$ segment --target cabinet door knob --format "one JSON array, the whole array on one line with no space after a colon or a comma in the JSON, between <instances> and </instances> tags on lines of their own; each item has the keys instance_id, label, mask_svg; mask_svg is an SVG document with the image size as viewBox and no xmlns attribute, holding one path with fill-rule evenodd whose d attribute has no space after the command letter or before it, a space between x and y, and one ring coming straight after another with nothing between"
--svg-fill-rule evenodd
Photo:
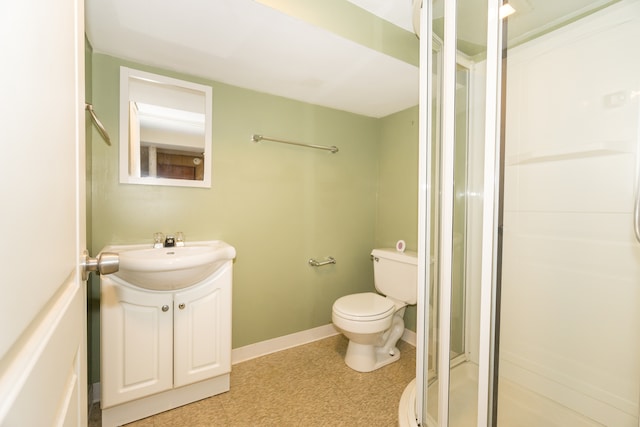
<instances>
[{"instance_id":1,"label":"cabinet door knob","mask_svg":"<svg viewBox=\"0 0 640 427\"><path fill-rule=\"evenodd\" d=\"M183 310L185 307L185 303L180 303L179 305L179 309Z\"/></svg>"},{"instance_id":2,"label":"cabinet door knob","mask_svg":"<svg viewBox=\"0 0 640 427\"><path fill-rule=\"evenodd\" d=\"M162 311L165 312L167 312L169 310L169 306L167 305L163 305L162 307Z\"/></svg>"}]
</instances>

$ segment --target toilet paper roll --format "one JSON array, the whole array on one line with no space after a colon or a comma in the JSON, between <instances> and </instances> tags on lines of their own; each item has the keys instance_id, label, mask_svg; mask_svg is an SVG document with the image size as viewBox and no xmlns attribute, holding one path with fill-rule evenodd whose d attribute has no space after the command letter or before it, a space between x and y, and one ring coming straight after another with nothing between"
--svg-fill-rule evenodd
<instances>
[{"instance_id":1,"label":"toilet paper roll","mask_svg":"<svg viewBox=\"0 0 640 427\"><path fill-rule=\"evenodd\" d=\"M404 240L398 240L396 244L396 250L399 252L404 252L406 248L406 244Z\"/></svg>"}]
</instances>

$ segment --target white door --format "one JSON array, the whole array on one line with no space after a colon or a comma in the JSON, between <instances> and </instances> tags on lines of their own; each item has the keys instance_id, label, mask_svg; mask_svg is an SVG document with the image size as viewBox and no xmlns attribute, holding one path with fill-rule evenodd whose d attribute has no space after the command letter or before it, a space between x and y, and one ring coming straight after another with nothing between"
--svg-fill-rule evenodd
<instances>
[{"instance_id":1,"label":"white door","mask_svg":"<svg viewBox=\"0 0 640 427\"><path fill-rule=\"evenodd\" d=\"M85 246L84 147L85 118L84 107L84 5L82 0L20 0L0 3L0 50L3 56L0 71L0 376L0 426L81 426L87 424L86 330L85 287L78 269L80 255Z\"/></svg>"}]
</instances>

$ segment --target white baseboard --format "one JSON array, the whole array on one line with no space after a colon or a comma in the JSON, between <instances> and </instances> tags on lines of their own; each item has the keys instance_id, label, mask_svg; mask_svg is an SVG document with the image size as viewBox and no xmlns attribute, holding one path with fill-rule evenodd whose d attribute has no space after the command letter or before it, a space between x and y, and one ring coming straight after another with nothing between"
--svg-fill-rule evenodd
<instances>
[{"instance_id":1,"label":"white baseboard","mask_svg":"<svg viewBox=\"0 0 640 427\"><path fill-rule=\"evenodd\" d=\"M401 338L401 339L414 347L416 347L416 343L417 341L416 336L416 332L409 330L405 328L405 330Z\"/></svg>"},{"instance_id":2,"label":"white baseboard","mask_svg":"<svg viewBox=\"0 0 640 427\"><path fill-rule=\"evenodd\" d=\"M242 362L290 348L298 346L339 334L332 324L326 325L310 329L264 341L233 349L231 356L232 364L236 364Z\"/></svg>"},{"instance_id":3,"label":"white baseboard","mask_svg":"<svg viewBox=\"0 0 640 427\"><path fill-rule=\"evenodd\" d=\"M101 398L101 384L102 383L99 382L91 384L90 402L95 403L100 402Z\"/></svg>"},{"instance_id":4,"label":"white baseboard","mask_svg":"<svg viewBox=\"0 0 640 427\"><path fill-rule=\"evenodd\" d=\"M95 385L93 384L88 384L87 393L87 413L90 414L91 408L93 404L94 402L95 404L94 398L93 389Z\"/></svg>"},{"instance_id":5,"label":"white baseboard","mask_svg":"<svg viewBox=\"0 0 640 427\"><path fill-rule=\"evenodd\" d=\"M264 341L238 348L232 350L232 364L235 364L280 351L330 337L339 334L332 323L319 327ZM407 329L406 328L401 339L415 347L416 343L416 333Z\"/></svg>"}]
</instances>

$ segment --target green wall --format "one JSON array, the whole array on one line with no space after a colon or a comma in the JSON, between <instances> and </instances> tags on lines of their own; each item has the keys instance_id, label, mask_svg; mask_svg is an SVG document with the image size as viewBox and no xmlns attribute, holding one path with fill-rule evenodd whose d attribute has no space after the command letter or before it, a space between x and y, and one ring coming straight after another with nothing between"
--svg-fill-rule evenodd
<instances>
[{"instance_id":1,"label":"green wall","mask_svg":"<svg viewBox=\"0 0 640 427\"><path fill-rule=\"evenodd\" d=\"M409 250L417 251L418 228L418 106L391 115L381 119L378 180L377 215L375 231L375 247L395 247L396 242L401 239L405 241ZM405 317L405 324L407 328L415 332L416 328L416 306L406 308Z\"/></svg>"},{"instance_id":2,"label":"green wall","mask_svg":"<svg viewBox=\"0 0 640 427\"><path fill-rule=\"evenodd\" d=\"M183 231L187 241L222 239L238 250L234 266L233 301L233 348L239 347L330 323L332 303L341 295L374 290L369 252L375 246L393 246L400 237L407 241L409 249L417 249L417 107L380 119L376 119L308 104L129 62L102 54L92 53L92 99L95 108L110 134L114 145L108 147L94 129L89 141L92 158L91 200L92 254L109 244L151 243L153 233ZM213 165L212 188L206 189L120 184L118 176L118 121L119 69L121 65L208 85L213 88ZM253 133L307 143L339 146L338 154L267 142L253 143L249 139ZM94 304L91 350L91 383L99 380L99 318ZM308 267L307 259L334 256L338 264L320 268ZM408 310L406 326L415 331L415 311ZM92 301L99 299L95 284L92 288Z\"/></svg>"},{"instance_id":3,"label":"green wall","mask_svg":"<svg viewBox=\"0 0 640 427\"><path fill-rule=\"evenodd\" d=\"M381 119L381 127L379 155L378 190L378 200L375 242L378 246L393 247L399 239L404 239L409 250L417 250L418 192L418 107L416 106Z\"/></svg>"}]
</instances>

